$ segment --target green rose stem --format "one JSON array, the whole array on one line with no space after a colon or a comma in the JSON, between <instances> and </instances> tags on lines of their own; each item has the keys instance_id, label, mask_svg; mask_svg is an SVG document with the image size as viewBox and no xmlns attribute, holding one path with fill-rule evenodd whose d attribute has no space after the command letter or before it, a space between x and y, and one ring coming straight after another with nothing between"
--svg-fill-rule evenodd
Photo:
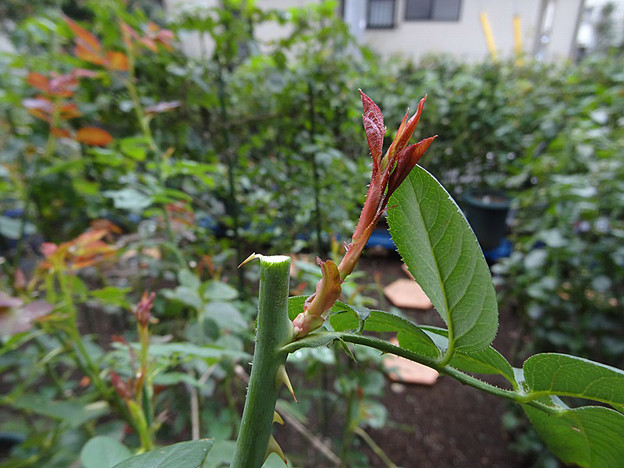
<instances>
[{"instance_id":1,"label":"green rose stem","mask_svg":"<svg viewBox=\"0 0 624 468\"><path fill-rule=\"evenodd\" d=\"M233 461L231 468L253 468L262 466L270 443L273 452L278 450L271 434L276 402L280 383L287 382L284 367L288 353L282 348L291 341L293 327L288 315L289 277L291 258L286 256L265 256L253 255L245 262L259 257L261 265L256 343L247 395Z\"/></svg>"}]
</instances>

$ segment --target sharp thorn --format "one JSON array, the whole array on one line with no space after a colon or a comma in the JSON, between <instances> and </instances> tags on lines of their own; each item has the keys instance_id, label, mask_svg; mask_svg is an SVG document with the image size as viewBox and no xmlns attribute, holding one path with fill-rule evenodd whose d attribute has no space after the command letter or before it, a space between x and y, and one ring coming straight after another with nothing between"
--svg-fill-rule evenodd
<instances>
[{"instance_id":1,"label":"sharp thorn","mask_svg":"<svg viewBox=\"0 0 624 468\"><path fill-rule=\"evenodd\" d=\"M278 423L281 425L284 425L284 422L282 418L277 411L274 411L273 419L273 423L277 422Z\"/></svg>"},{"instance_id":2,"label":"sharp thorn","mask_svg":"<svg viewBox=\"0 0 624 468\"><path fill-rule=\"evenodd\" d=\"M287 373L284 365L282 364L279 368L277 372L276 379L276 388L278 388L280 384L284 384L287 388L291 394L295 402L298 403L298 401L296 397L291 383Z\"/></svg>"},{"instance_id":3,"label":"sharp thorn","mask_svg":"<svg viewBox=\"0 0 624 468\"><path fill-rule=\"evenodd\" d=\"M284 454L281 448L273 436L274 435L271 435L269 441L266 452L264 462L269 457L271 453L276 453L286 464L288 463Z\"/></svg>"},{"instance_id":4,"label":"sharp thorn","mask_svg":"<svg viewBox=\"0 0 624 468\"><path fill-rule=\"evenodd\" d=\"M238 268L240 268L246 264L256 259L263 257L263 255L259 254L257 254L254 252L242 262L238 265Z\"/></svg>"}]
</instances>

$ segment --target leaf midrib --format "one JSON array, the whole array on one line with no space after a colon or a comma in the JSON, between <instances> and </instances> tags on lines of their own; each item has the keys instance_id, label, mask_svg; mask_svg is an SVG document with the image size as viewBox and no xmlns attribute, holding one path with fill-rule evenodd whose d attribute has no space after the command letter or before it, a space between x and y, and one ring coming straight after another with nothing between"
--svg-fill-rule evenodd
<instances>
[{"instance_id":1,"label":"leaf midrib","mask_svg":"<svg viewBox=\"0 0 624 468\"><path fill-rule=\"evenodd\" d=\"M430 251L432 253L431 257L435 266L435 270L441 291L448 330L448 335L449 349L454 347L454 333L453 320L452 320L447 298L445 284L442 280L440 269L428 229L426 229L424 234L429 245ZM417 209L415 210L420 218L423 226L428 226L422 214L422 211L419 204L417 204ZM419 198L416 193L414 186L412 184L408 184L416 201ZM420 198L424 198L424 195Z\"/></svg>"}]
</instances>

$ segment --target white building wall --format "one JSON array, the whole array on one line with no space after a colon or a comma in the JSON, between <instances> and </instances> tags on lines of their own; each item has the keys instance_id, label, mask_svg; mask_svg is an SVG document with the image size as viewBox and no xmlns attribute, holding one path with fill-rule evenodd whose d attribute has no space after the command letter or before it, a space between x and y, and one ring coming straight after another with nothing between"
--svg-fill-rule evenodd
<instances>
[{"instance_id":1,"label":"white building wall","mask_svg":"<svg viewBox=\"0 0 624 468\"><path fill-rule=\"evenodd\" d=\"M459 21L440 22L436 21L405 21L405 0L397 0L397 7L395 11L396 29L367 29L365 36L365 42L381 53L399 53L408 57L417 58L430 53L444 53L451 54L459 58L472 61L487 58L489 52L479 16L484 11L488 17L497 51L501 57L513 57L514 45L513 16L517 13L520 17L521 23L523 49L525 53L532 54L540 31L541 12L545 2L541 0L462 0ZM566 58L570 56L576 31L579 11L582 0L557 0L551 37L545 51L544 59Z\"/></svg>"},{"instance_id":2,"label":"white building wall","mask_svg":"<svg viewBox=\"0 0 624 468\"><path fill-rule=\"evenodd\" d=\"M399 54L414 59L433 53L446 53L463 60L476 61L489 57L489 52L479 16L484 11L488 17L497 51L502 59L512 57L514 53L513 15L517 13L521 20L523 51L530 56L538 52L540 59L551 60L572 57L580 12L584 0L462 0L459 21L405 21L405 0L396 0L395 15L395 29L363 29L366 20L367 0L344 0L346 20L351 23L354 35L373 49L386 56ZM218 0L165 0L166 6L171 16L193 5L214 6L219 4ZM299 7L309 3L319 3L321 0L256 0L259 8L283 8ZM256 28L256 35L261 42L277 38L288 31L282 26L269 23ZM551 1L555 8L547 40L540 44L544 8ZM199 38L195 33L181 37L186 52L192 55L200 55ZM362 16L358 21L353 14ZM206 49L212 49L207 42Z\"/></svg>"},{"instance_id":3,"label":"white building wall","mask_svg":"<svg viewBox=\"0 0 624 468\"><path fill-rule=\"evenodd\" d=\"M576 50L576 40L582 16L583 1L577 0L555 0L555 11L550 40L545 49L545 59L573 58Z\"/></svg>"}]
</instances>

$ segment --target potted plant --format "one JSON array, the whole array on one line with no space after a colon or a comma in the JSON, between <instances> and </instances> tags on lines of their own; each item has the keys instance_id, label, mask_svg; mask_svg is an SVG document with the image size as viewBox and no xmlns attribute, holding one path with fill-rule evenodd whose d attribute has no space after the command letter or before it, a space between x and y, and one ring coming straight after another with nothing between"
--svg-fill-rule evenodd
<instances>
[{"instance_id":1,"label":"potted plant","mask_svg":"<svg viewBox=\"0 0 624 468\"><path fill-rule=\"evenodd\" d=\"M463 195L462 200L462 204L464 212L471 226L474 231L481 246L484 251L495 249L502 244L506 232L507 224L506 222L509 211L511 200L509 196L504 192L500 190L485 188L468 189Z\"/></svg>"}]
</instances>

